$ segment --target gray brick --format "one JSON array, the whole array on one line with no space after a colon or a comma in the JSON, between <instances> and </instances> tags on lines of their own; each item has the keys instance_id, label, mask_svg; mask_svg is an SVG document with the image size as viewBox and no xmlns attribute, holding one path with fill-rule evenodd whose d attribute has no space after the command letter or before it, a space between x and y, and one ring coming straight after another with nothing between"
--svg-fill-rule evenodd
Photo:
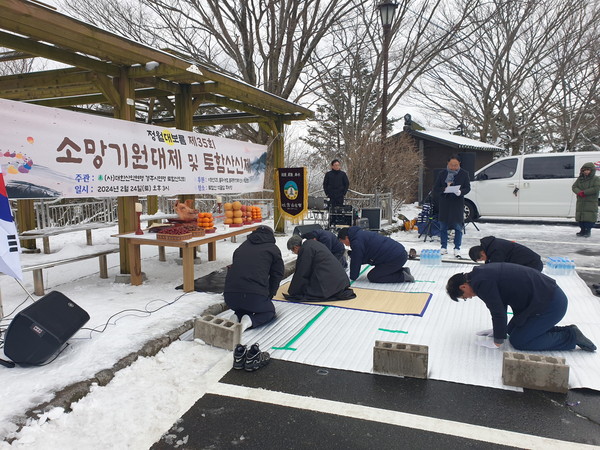
<instances>
[{"instance_id":1,"label":"gray brick","mask_svg":"<svg viewBox=\"0 0 600 450\"><path fill-rule=\"evenodd\" d=\"M376 341L373 351L373 371L376 373L409 377L427 379L428 365L428 347L423 345L410 344L381 341Z\"/></svg>"},{"instance_id":2,"label":"gray brick","mask_svg":"<svg viewBox=\"0 0 600 450\"><path fill-rule=\"evenodd\" d=\"M241 343L241 325L225 319L215 317L211 315L207 315L195 320L194 329L194 339L198 338L210 345L230 350L233 350L237 344Z\"/></svg>"},{"instance_id":3,"label":"gray brick","mask_svg":"<svg viewBox=\"0 0 600 450\"><path fill-rule=\"evenodd\" d=\"M565 364L565 359L561 357L554 357L536 354L529 354L514 352L504 352L503 357L503 366L502 375L503 383L507 385L531 389L563 393L568 392L569 366Z\"/></svg>"}]
</instances>

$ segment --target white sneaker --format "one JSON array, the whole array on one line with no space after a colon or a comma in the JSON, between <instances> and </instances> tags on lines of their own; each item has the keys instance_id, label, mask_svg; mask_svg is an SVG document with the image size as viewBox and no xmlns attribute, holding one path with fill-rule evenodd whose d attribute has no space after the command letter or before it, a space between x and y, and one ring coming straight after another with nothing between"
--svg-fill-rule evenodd
<instances>
[{"instance_id":1,"label":"white sneaker","mask_svg":"<svg viewBox=\"0 0 600 450\"><path fill-rule=\"evenodd\" d=\"M440 250L440 254L443 255L449 254L448 253L448 252L446 248L441 248Z\"/></svg>"},{"instance_id":2,"label":"white sneaker","mask_svg":"<svg viewBox=\"0 0 600 450\"><path fill-rule=\"evenodd\" d=\"M462 259L462 257L460 249L454 249L454 256L457 258Z\"/></svg>"}]
</instances>

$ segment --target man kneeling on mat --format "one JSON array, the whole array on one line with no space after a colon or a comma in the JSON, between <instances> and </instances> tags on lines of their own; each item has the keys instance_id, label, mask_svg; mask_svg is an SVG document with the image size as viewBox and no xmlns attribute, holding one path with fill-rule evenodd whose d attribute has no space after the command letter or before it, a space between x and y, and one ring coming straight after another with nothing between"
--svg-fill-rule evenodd
<instances>
[{"instance_id":1,"label":"man kneeling on mat","mask_svg":"<svg viewBox=\"0 0 600 450\"><path fill-rule=\"evenodd\" d=\"M586 351L593 352L597 347L582 333L576 325L556 326L566 313L568 301L566 295L557 285L555 280L532 268L510 263L495 263L476 267L469 273L459 273L452 276L448 281L446 288L448 294L455 302L460 298L465 300L477 296L485 303L491 314L493 329L477 332L478 336L485 336L494 339L483 341L480 345L491 348L501 347L508 333L510 342L515 349L536 351L553 350L572 350L577 346ZM510 305L513 315L512 319L507 324L507 309Z\"/></svg>"},{"instance_id":2,"label":"man kneeling on mat","mask_svg":"<svg viewBox=\"0 0 600 450\"><path fill-rule=\"evenodd\" d=\"M375 283L391 283L414 282L414 278L411 274L409 268L404 266L408 258L407 253L403 245L392 239L375 232L365 230L357 226L342 228L338 233L338 238L347 246L351 248L350 279L355 280L359 277L361 266L366 263L375 267L366 275L369 281Z\"/></svg>"},{"instance_id":3,"label":"man kneeling on mat","mask_svg":"<svg viewBox=\"0 0 600 450\"><path fill-rule=\"evenodd\" d=\"M540 255L527 247L518 243L488 235L480 240L481 245L472 247L469 251L469 255L472 260L476 262L494 263L499 262L506 262L531 267L541 272L543 269L543 265Z\"/></svg>"},{"instance_id":4,"label":"man kneeling on mat","mask_svg":"<svg viewBox=\"0 0 600 450\"><path fill-rule=\"evenodd\" d=\"M289 287L288 293L283 295L287 300L296 301L324 301L347 300L357 297L350 287L350 282L345 270L337 259L325 245L315 239L306 239L303 244L301 236L295 235L287 241L287 248L298 255L295 272Z\"/></svg>"},{"instance_id":5,"label":"man kneeling on mat","mask_svg":"<svg viewBox=\"0 0 600 450\"><path fill-rule=\"evenodd\" d=\"M284 275L284 265L280 250L277 246L273 230L266 226L260 226L248 235L246 240L233 252L233 263L229 266L224 287L224 302L236 313L230 318L235 322L240 321L243 330L251 327L256 328L273 320L275 316L275 307L272 300Z\"/></svg>"}]
</instances>

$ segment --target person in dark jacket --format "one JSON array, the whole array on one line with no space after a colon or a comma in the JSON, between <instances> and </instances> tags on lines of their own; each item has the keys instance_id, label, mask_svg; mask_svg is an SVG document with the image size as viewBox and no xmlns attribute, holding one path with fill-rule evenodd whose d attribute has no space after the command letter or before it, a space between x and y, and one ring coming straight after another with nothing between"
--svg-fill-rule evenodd
<instances>
[{"instance_id":1,"label":"person in dark jacket","mask_svg":"<svg viewBox=\"0 0 600 450\"><path fill-rule=\"evenodd\" d=\"M472 247L469 251L469 255L472 260L476 262L494 263L501 262L506 262L531 267L541 272L543 269L543 264L539 255L527 247L523 245L507 240L488 235L480 240L481 245Z\"/></svg>"},{"instance_id":2,"label":"person in dark jacket","mask_svg":"<svg viewBox=\"0 0 600 450\"><path fill-rule=\"evenodd\" d=\"M409 268L404 266L408 258L404 246L397 241L373 231L368 231L356 226L342 228L338 233L338 237L344 244L352 249L350 265L350 279L355 280L359 277L361 266L366 263L375 267L366 275L369 281L375 283L388 283L415 282Z\"/></svg>"},{"instance_id":3,"label":"person in dark jacket","mask_svg":"<svg viewBox=\"0 0 600 450\"><path fill-rule=\"evenodd\" d=\"M341 170L341 164L339 160L335 159L331 162L331 170L326 173L323 182L323 189L326 195L330 200L329 205L330 209L335 207L344 205L344 198L349 188L349 181L345 172Z\"/></svg>"},{"instance_id":4,"label":"person in dark jacket","mask_svg":"<svg viewBox=\"0 0 600 450\"><path fill-rule=\"evenodd\" d=\"M598 218L598 197L600 190L600 178L596 174L596 168L593 162L583 164L580 170L580 174L572 186L572 191L577 195L576 208L576 220L579 222L580 230L576 235L580 237L591 237L591 230L594 226Z\"/></svg>"},{"instance_id":5,"label":"person in dark jacket","mask_svg":"<svg viewBox=\"0 0 600 450\"><path fill-rule=\"evenodd\" d=\"M316 240L326 246L330 251L338 260L341 264L343 268L347 268L347 261L345 253L345 249L344 245L340 242L336 235L330 231L326 230L314 230L300 236L304 239L311 239Z\"/></svg>"},{"instance_id":6,"label":"person in dark jacket","mask_svg":"<svg viewBox=\"0 0 600 450\"><path fill-rule=\"evenodd\" d=\"M448 233L448 229L454 229L454 255L460 258L464 220L464 196L471 191L469 173L460 167L460 160L457 155L452 155L448 160L446 169L440 172L435 182L433 189L433 193L438 205L438 219L440 226L441 254L447 254Z\"/></svg>"},{"instance_id":7,"label":"person in dark jacket","mask_svg":"<svg viewBox=\"0 0 600 450\"><path fill-rule=\"evenodd\" d=\"M350 282L345 270L341 266L338 261L326 246L316 240L308 239L303 242L301 236L295 235L288 240L287 246L289 250L298 255L295 272L291 281L286 299L298 301L314 301L345 300L357 297L350 288Z\"/></svg>"},{"instance_id":8,"label":"person in dark jacket","mask_svg":"<svg viewBox=\"0 0 600 450\"><path fill-rule=\"evenodd\" d=\"M260 226L249 234L246 241L241 244L233 253L233 262L228 271L225 282L224 291L225 303L233 310L243 329L251 327L255 328L271 321L275 316L275 308L271 299L277 292L280 283L284 275L284 265L280 250L276 245L274 234L272 229L266 226Z\"/></svg>"},{"instance_id":9,"label":"person in dark jacket","mask_svg":"<svg viewBox=\"0 0 600 450\"><path fill-rule=\"evenodd\" d=\"M593 352L597 347L582 333L576 325L556 326L566 313L568 301L566 295L557 285L555 280L532 268L509 263L496 263L476 267L469 273L459 273L452 276L447 283L446 289L449 296L456 302L458 298L467 299L477 296L484 302L491 314L493 328L476 334L493 337L493 345L500 348L508 334L510 343L518 350L542 351L547 350L571 350L578 346L583 350ZM507 324L507 309L510 305L513 315L512 319Z\"/></svg>"}]
</instances>

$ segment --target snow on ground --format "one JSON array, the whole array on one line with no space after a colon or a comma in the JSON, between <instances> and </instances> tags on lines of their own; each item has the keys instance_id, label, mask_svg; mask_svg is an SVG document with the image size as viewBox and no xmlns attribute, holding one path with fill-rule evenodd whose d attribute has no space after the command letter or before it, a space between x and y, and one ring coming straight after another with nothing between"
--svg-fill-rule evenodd
<instances>
[{"instance_id":1,"label":"snow on ground","mask_svg":"<svg viewBox=\"0 0 600 450\"><path fill-rule=\"evenodd\" d=\"M142 269L149 279L141 286L114 283L119 270L119 254L109 255L109 280L99 278L96 259L45 270L45 289L60 291L88 312L92 318L70 341L70 345L53 362L41 367L8 369L0 367L0 436L13 442L0 442L0 448L64 449L149 448L204 393L210 383L217 379L231 367L231 353L196 341L178 341L151 358L141 358L129 367L119 372L106 387L97 386L67 414L58 408L28 420L27 426L19 430L17 423L26 411L53 398L53 393L76 382L88 379L130 353L135 352L146 342L158 337L200 314L211 304L222 302L222 295L196 292L185 294L173 288L182 283L182 267L177 264L177 249L167 249L167 262L159 262L156 247L142 246ZM531 247L543 256L572 256L578 266L600 267L597 256L575 253L582 248L600 250L600 230L594 230L591 239L576 240L573 227L521 222L517 224L478 223L479 230L468 224L462 250L477 244L481 237L492 235L518 241ZM50 238L53 255L22 254L22 265L88 252L83 231ZM6 316L0 323L4 330L17 310L32 304L17 282L6 276L0 276L3 309ZM217 243L217 261L208 262L207 248L203 245L199 253L202 263L195 268L195 276L200 277L230 264L233 251L244 238L238 238L238 244L226 240ZM423 242L416 231L399 231L390 236L412 249L439 248L439 241ZM93 231L95 249L117 245L116 227ZM285 247L293 226L288 225L288 235L276 238L286 261L295 258ZM400 211L409 218L417 217L418 209L409 204ZM26 272L24 283L29 292L33 291L32 274Z\"/></svg>"}]
</instances>

